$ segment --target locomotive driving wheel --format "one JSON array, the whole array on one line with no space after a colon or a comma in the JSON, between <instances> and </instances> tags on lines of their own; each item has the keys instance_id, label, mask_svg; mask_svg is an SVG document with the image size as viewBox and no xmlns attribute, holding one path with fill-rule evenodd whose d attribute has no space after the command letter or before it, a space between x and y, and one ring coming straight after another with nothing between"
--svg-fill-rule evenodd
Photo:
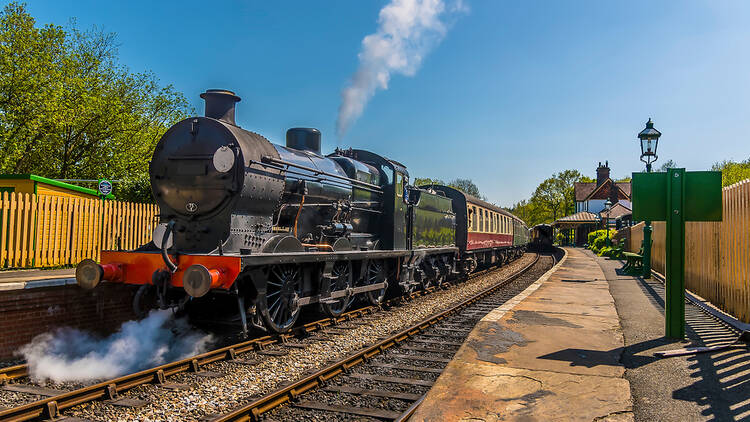
<instances>
[{"instance_id":1,"label":"locomotive driving wheel","mask_svg":"<svg viewBox=\"0 0 750 422\"><path fill-rule=\"evenodd\" d=\"M321 297L330 295L333 292L352 288L352 261L340 261L335 263L331 272L332 276L326 292L322 292ZM320 305L323 312L329 316L336 317L342 314L352 302L351 294L347 293L346 295L333 302L321 302Z\"/></svg>"},{"instance_id":2,"label":"locomotive driving wheel","mask_svg":"<svg viewBox=\"0 0 750 422\"><path fill-rule=\"evenodd\" d=\"M288 331L295 324L300 312L298 301L302 294L302 275L299 267L294 265L273 265L268 271L266 293L260 296L258 303L260 313L266 327L271 331L279 333Z\"/></svg>"},{"instance_id":3,"label":"locomotive driving wheel","mask_svg":"<svg viewBox=\"0 0 750 422\"><path fill-rule=\"evenodd\" d=\"M379 305L383 300L385 298L387 286L387 275L384 261L380 260L371 260L368 264L365 278L364 285L369 285L386 282L386 287L376 290L368 291L366 294L367 300L374 305Z\"/></svg>"}]
</instances>

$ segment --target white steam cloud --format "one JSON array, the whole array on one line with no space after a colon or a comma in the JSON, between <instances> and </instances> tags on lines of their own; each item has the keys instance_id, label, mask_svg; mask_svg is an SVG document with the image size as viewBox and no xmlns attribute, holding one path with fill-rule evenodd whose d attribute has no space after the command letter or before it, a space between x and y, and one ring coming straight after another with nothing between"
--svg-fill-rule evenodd
<instances>
[{"instance_id":1,"label":"white steam cloud","mask_svg":"<svg viewBox=\"0 0 750 422\"><path fill-rule=\"evenodd\" d=\"M411 76L415 74L424 58L444 37L453 17L467 10L462 0L393 0L379 11L378 31L363 38L359 59L359 66L348 85L342 92L342 102L339 108L337 123L337 135L342 138L351 125L363 112L365 106L378 89L387 90L392 73Z\"/></svg>"},{"instance_id":2,"label":"white steam cloud","mask_svg":"<svg viewBox=\"0 0 750 422\"><path fill-rule=\"evenodd\" d=\"M73 328L61 328L53 332L39 335L19 350L19 354L26 358L31 379L40 383L50 379L55 382L78 381L90 381L111 378L181 359L187 356L203 352L213 341L213 336L191 331L184 320L173 320L171 311L152 311L148 317L140 321L128 321L121 326L119 331L106 338L96 338L90 334Z\"/></svg>"}]
</instances>

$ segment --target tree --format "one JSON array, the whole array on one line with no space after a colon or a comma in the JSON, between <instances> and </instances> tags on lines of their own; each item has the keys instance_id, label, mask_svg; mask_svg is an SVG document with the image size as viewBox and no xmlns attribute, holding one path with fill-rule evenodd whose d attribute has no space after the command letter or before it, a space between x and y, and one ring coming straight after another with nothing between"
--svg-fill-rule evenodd
<instances>
[{"instance_id":1,"label":"tree","mask_svg":"<svg viewBox=\"0 0 750 422\"><path fill-rule=\"evenodd\" d=\"M553 176L543 181L536 189L532 197L530 202L543 206L550 212L553 221L564 214L565 210L566 196L566 186L561 179Z\"/></svg>"},{"instance_id":2,"label":"tree","mask_svg":"<svg viewBox=\"0 0 750 422\"><path fill-rule=\"evenodd\" d=\"M449 182L448 185L463 192L478 198L481 197L479 189L474 182L470 179L466 179L458 178Z\"/></svg>"},{"instance_id":3,"label":"tree","mask_svg":"<svg viewBox=\"0 0 750 422\"><path fill-rule=\"evenodd\" d=\"M486 200L486 198L482 197L478 188L474 182L470 179L464 179L458 178L451 181L446 184L443 180L439 179L416 177L413 183L416 187L434 184L445 185L452 187L470 195Z\"/></svg>"},{"instance_id":4,"label":"tree","mask_svg":"<svg viewBox=\"0 0 750 422\"><path fill-rule=\"evenodd\" d=\"M161 87L152 73L132 73L118 62L115 35L94 29L82 33L72 24L68 29L51 24L36 28L34 18L19 3L9 3L0 14L0 173L33 173L52 178L81 178L142 179L147 172L147 162L158 140L167 128L190 113L186 99L171 86Z\"/></svg>"},{"instance_id":5,"label":"tree","mask_svg":"<svg viewBox=\"0 0 750 422\"><path fill-rule=\"evenodd\" d=\"M513 205L513 206L509 211L526 222L526 224L530 227L547 222L550 222L551 217L547 209L532 201L523 200Z\"/></svg>"},{"instance_id":6,"label":"tree","mask_svg":"<svg viewBox=\"0 0 750 422\"><path fill-rule=\"evenodd\" d=\"M433 185L434 184L439 185L443 185L445 184L442 180L438 179L424 178L416 177L414 180L413 184L418 187L421 186Z\"/></svg>"},{"instance_id":7,"label":"tree","mask_svg":"<svg viewBox=\"0 0 750 422\"><path fill-rule=\"evenodd\" d=\"M591 183L595 180L582 175L578 170L564 170L546 179L537 187L529 200L519 202L512 207L512 212L520 217L530 226L543 223L549 223L567 214L572 214L575 210L575 204L574 189L575 183Z\"/></svg>"},{"instance_id":8,"label":"tree","mask_svg":"<svg viewBox=\"0 0 750 422\"><path fill-rule=\"evenodd\" d=\"M659 168L659 171L664 172L671 168L675 168L677 167L677 163L670 159L662 164Z\"/></svg>"},{"instance_id":9,"label":"tree","mask_svg":"<svg viewBox=\"0 0 750 422\"><path fill-rule=\"evenodd\" d=\"M711 169L715 171L722 171L722 186L728 186L746 179L750 179L750 157L749 159L740 162L726 161L718 162L713 165Z\"/></svg>"}]
</instances>

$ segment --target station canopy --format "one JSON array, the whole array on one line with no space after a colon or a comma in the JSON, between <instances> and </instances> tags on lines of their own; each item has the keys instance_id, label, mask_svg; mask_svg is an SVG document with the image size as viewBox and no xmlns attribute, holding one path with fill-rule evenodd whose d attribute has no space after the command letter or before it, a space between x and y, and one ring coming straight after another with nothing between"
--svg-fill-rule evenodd
<instances>
[{"instance_id":1,"label":"station canopy","mask_svg":"<svg viewBox=\"0 0 750 422\"><path fill-rule=\"evenodd\" d=\"M597 214L585 211L583 211L561 218L553 222L551 225L560 229L576 228L583 225L595 224L599 223L600 219Z\"/></svg>"}]
</instances>

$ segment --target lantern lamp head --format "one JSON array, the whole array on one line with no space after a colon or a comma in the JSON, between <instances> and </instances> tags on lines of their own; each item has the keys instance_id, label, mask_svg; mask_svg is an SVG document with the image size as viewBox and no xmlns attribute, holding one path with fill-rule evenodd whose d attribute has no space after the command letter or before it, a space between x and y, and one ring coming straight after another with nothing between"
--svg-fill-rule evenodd
<instances>
[{"instance_id":1,"label":"lantern lamp head","mask_svg":"<svg viewBox=\"0 0 750 422\"><path fill-rule=\"evenodd\" d=\"M646 128L639 133L638 136L641 146L641 160L649 164L658 159L657 152L658 141L662 133L655 129L652 121L650 118L646 124Z\"/></svg>"}]
</instances>

